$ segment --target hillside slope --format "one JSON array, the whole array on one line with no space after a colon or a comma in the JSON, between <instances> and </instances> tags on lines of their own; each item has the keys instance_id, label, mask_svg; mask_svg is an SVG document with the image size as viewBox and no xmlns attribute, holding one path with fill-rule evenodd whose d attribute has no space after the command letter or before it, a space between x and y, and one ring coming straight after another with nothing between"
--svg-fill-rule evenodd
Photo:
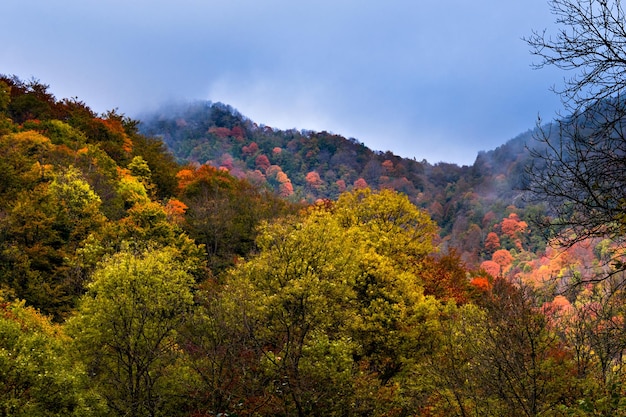
<instances>
[{"instance_id":1,"label":"hillside slope","mask_svg":"<svg viewBox=\"0 0 626 417\"><path fill-rule=\"evenodd\" d=\"M460 166L448 163L431 164L427 161L403 158L389 152L373 151L355 139L323 131L281 130L253 122L228 105L208 102L193 102L163 107L159 112L143 115L139 130L146 135L160 138L180 162L211 165L273 192L292 201L314 201L321 198L334 200L344 191L368 186L374 189L391 189L404 193L416 204L427 209L440 226L442 238L462 253L465 260L474 263L481 261L484 239L500 221L514 212L526 221L526 212L521 190L524 185L524 170L530 156L525 145L533 143L533 131L525 132L494 150L481 152L472 166ZM532 249L540 249L543 244L536 242Z\"/></svg>"}]
</instances>

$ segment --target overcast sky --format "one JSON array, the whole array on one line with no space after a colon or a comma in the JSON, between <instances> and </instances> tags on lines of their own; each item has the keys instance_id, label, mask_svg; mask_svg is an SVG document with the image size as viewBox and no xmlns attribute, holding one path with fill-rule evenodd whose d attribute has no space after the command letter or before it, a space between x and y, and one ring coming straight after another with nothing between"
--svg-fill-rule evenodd
<instances>
[{"instance_id":1,"label":"overcast sky","mask_svg":"<svg viewBox=\"0 0 626 417\"><path fill-rule=\"evenodd\" d=\"M405 157L471 165L479 151L492 149L534 126L537 116L550 120L561 106L558 98L548 90L566 75L553 70L532 70L533 58L521 38L530 35L532 30L554 27L546 0L102 0L4 0L0 28L0 73L16 75L23 79L35 78L49 85L57 98L78 97L99 113L115 108L133 118L167 100L202 99L227 103L255 122L284 129L325 130L357 139L375 150L390 151Z\"/></svg>"}]
</instances>

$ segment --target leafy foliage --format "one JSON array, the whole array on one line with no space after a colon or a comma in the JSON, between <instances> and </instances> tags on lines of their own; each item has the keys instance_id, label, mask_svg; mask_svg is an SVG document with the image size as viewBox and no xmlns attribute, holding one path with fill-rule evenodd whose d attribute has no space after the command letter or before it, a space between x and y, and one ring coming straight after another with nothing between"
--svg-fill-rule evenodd
<instances>
[{"instance_id":1,"label":"leafy foliage","mask_svg":"<svg viewBox=\"0 0 626 417\"><path fill-rule=\"evenodd\" d=\"M524 213L531 208L520 197L525 184L524 167L529 161L529 154L524 143L532 141L532 132L526 132L493 151L480 153L472 167L441 163L434 164L399 157L389 152L371 151L358 141L327 132L298 131L294 130L283 131L254 123L230 107L220 103L197 102L164 108L160 111L145 116L139 127L143 133L161 138L181 162L211 165L238 178L245 178L257 186L264 187L289 200L312 203L318 199L336 200L342 192L366 188L395 190L407 195L412 203L426 209L441 228L441 235L449 247L454 247L463 261L476 266L490 257L483 245L486 236L491 232L502 234L502 230L493 228L497 223L511 214L506 208L515 205L520 222L529 222ZM527 242L527 233L510 239L512 244L531 246L523 248L532 252L541 251L546 243L537 233L533 242ZM493 213L495 222L483 222L486 213Z\"/></svg>"},{"instance_id":2,"label":"leafy foliage","mask_svg":"<svg viewBox=\"0 0 626 417\"><path fill-rule=\"evenodd\" d=\"M78 363L74 363L68 354L67 347L68 338L59 326L52 324L50 320L29 307L25 307L24 302L9 302L3 299L0 303L0 414L7 416L88 416L104 415L107 409L105 402L88 388L86 370Z\"/></svg>"},{"instance_id":3,"label":"leafy foliage","mask_svg":"<svg viewBox=\"0 0 626 417\"><path fill-rule=\"evenodd\" d=\"M552 214L522 198L526 180L521 174L529 156L523 144L533 136L530 131L492 151L480 153L472 167L403 159L388 152L373 152L357 141L326 132L282 131L254 124L226 105L196 103L139 123L113 110L99 116L78 99L57 101L40 82L0 76L0 368L0 415L334 416L398 416L619 415L624 413L624 299L623 248L615 241L596 234L562 249L546 245L532 222Z\"/></svg>"},{"instance_id":4,"label":"leafy foliage","mask_svg":"<svg viewBox=\"0 0 626 417\"><path fill-rule=\"evenodd\" d=\"M107 261L95 272L87 294L82 297L77 314L68 323L70 333L74 336L78 354L87 364L91 377L105 397L110 408L120 415L151 416L161 413L175 393L165 380L175 374L177 361L180 355L176 341L177 330L181 327L190 311L193 301L191 290L194 279L186 272L189 267L176 261L175 253L171 250L163 249L139 254L128 251L119 253Z\"/></svg>"}]
</instances>

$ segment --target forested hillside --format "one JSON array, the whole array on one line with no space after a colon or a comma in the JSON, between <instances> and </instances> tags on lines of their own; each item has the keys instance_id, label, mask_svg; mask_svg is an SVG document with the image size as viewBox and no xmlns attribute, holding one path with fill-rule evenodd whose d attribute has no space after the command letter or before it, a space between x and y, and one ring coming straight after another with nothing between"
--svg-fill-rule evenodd
<instances>
[{"instance_id":1,"label":"forested hillside","mask_svg":"<svg viewBox=\"0 0 626 417\"><path fill-rule=\"evenodd\" d=\"M78 99L56 99L40 81L0 75L0 416L565 416L620 415L624 413L624 293L614 290L623 281L618 271L608 280L593 280L610 271L615 252L611 239L585 239L559 253L531 228L530 218L546 215L541 206L526 205L517 189L527 157L524 135L491 152L481 153L472 167L412 161L368 150L363 144L327 133L280 131L256 125L227 106L200 104L147 121L140 131L140 123L114 111L99 116Z\"/></svg>"},{"instance_id":2,"label":"forested hillside","mask_svg":"<svg viewBox=\"0 0 626 417\"><path fill-rule=\"evenodd\" d=\"M389 152L373 151L357 140L326 132L300 131L294 130L284 131L255 123L229 106L220 103L194 102L164 107L161 111L146 115L139 126L141 132L149 136L161 138L180 163L206 164L229 173L237 178L246 179L260 188L267 189L290 201L311 203L319 199L335 200L342 192L365 188L394 190L404 194L415 204L427 210L440 227L440 238L460 253L464 261L477 266L492 255L483 247L489 233L502 234L500 223L511 215L526 223L542 209L528 206L523 197L525 167L531 158L527 147L539 146L530 130L494 150L479 153L473 165L460 167L450 163L432 163L399 157ZM523 239L527 250L537 252L544 250L545 242L537 235ZM511 243L506 249L515 248Z\"/></svg>"}]
</instances>

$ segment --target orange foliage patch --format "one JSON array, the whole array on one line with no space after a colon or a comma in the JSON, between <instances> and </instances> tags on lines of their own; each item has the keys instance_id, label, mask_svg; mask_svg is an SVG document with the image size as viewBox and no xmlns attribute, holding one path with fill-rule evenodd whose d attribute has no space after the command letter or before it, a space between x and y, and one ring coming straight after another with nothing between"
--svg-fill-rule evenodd
<instances>
[{"instance_id":1,"label":"orange foliage patch","mask_svg":"<svg viewBox=\"0 0 626 417\"><path fill-rule=\"evenodd\" d=\"M109 119L95 119L95 121L99 122L106 127L106 129L118 136L122 137L122 150L127 153L132 153L133 149L133 143L126 133L122 124L121 120L115 118Z\"/></svg>"},{"instance_id":2,"label":"orange foliage patch","mask_svg":"<svg viewBox=\"0 0 626 417\"><path fill-rule=\"evenodd\" d=\"M133 144L132 140L129 137L125 136L124 135L124 139L122 147L123 151L129 154L132 153L133 149Z\"/></svg>"},{"instance_id":3,"label":"orange foliage patch","mask_svg":"<svg viewBox=\"0 0 626 417\"><path fill-rule=\"evenodd\" d=\"M182 169L177 173L176 177L178 180L178 186L181 190L186 188L194 179L194 171L190 169Z\"/></svg>"},{"instance_id":4,"label":"orange foliage patch","mask_svg":"<svg viewBox=\"0 0 626 417\"><path fill-rule=\"evenodd\" d=\"M315 171L310 171L312 172L307 173L305 180L306 180L307 184L313 188L318 189L323 185L323 182L319 174Z\"/></svg>"},{"instance_id":5,"label":"orange foliage patch","mask_svg":"<svg viewBox=\"0 0 626 417\"><path fill-rule=\"evenodd\" d=\"M282 171L281 167L277 165L271 165L266 171L266 176L269 178L277 177L279 173L283 172Z\"/></svg>"},{"instance_id":6,"label":"orange foliage patch","mask_svg":"<svg viewBox=\"0 0 626 417\"><path fill-rule=\"evenodd\" d=\"M213 134L219 138L223 139L229 137L232 133L230 129L223 127L211 127L207 132Z\"/></svg>"},{"instance_id":7,"label":"orange foliage patch","mask_svg":"<svg viewBox=\"0 0 626 417\"><path fill-rule=\"evenodd\" d=\"M500 242L499 238L497 234L493 232L489 232L486 238L484 245L487 250L491 251L495 251L500 248Z\"/></svg>"},{"instance_id":8,"label":"orange foliage patch","mask_svg":"<svg viewBox=\"0 0 626 417\"><path fill-rule=\"evenodd\" d=\"M232 136L233 136L238 139L244 139L245 135L245 133L242 127L238 126L236 126L232 128L231 132Z\"/></svg>"},{"instance_id":9,"label":"orange foliage patch","mask_svg":"<svg viewBox=\"0 0 626 417\"><path fill-rule=\"evenodd\" d=\"M526 222L520 220L517 214L511 213L508 218L503 219L501 223L501 228L502 232L512 238L514 238L520 233L524 232L528 226Z\"/></svg>"},{"instance_id":10,"label":"orange foliage patch","mask_svg":"<svg viewBox=\"0 0 626 417\"><path fill-rule=\"evenodd\" d=\"M456 252L451 251L451 253L438 258L432 257L427 257L423 262L423 270L421 273L425 295L431 295L442 300L453 300L458 304L466 303L468 298L467 271L465 266Z\"/></svg>"},{"instance_id":11,"label":"orange foliage patch","mask_svg":"<svg viewBox=\"0 0 626 417\"><path fill-rule=\"evenodd\" d=\"M276 173L276 178L279 183L283 184L289 182L290 184L290 180L287 175L282 171Z\"/></svg>"},{"instance_id":12,"label":"orange foliage patch","mask_svg":"<svg viewBox=\"0 0 626 417\"><path fill-rule=\"evenodd\" d=\"M290 182L281 183L279 186L279 194L281 197L285 197L289 196L293 194L293 186L291 182L289 181Z\"/></svg>"},{"instance_id":13,"label":"orange foliage patch","mask_svg":"<svg viewBox=\"0 0 626 417\"><path fill-rule=\"evenodd\" d=\"M509 251L505 249L498 249L492 256L492 261L496 262L502 269L504 272L512 263L513 257Z\"/></svg>"},{"instance_id":14,"label":"orange foliage patch","mask_svg":"<svg viewBox=\"0 0 626 417\"><path fill-rule=\"evenodd\" d=\"M492 286L488 278L484 277L474 277L470 282L471 285L480 290L486 292L491 290Z\"/></svg>"},{"instance_id":15,"label":"orange foliage patch","mask_svg":"<svg viewBox=\"0 0 626 417\"><path fill-rule=\"evenodd\" d=\"M498 277L500 274L501 269L500 264L490 260L488 260L481 263L480 268L487 272L490 276L494 277Z\"/></svg>"},{"instance_id":16,"label":"orange foliage patch","mask_svg":"<svg viewBox=\"0 0 626 417\"><path fill-rule=\"evenodd\" d=\"M188 207L188 206L179 200L174 198L172 198L165 204L164 208L166 213L169 220L176 224L180 224L184 219L184 215Z\"/></svg>"},{"instance_id":17,"label":"orange foliage patch","mask_svg":"<svg viewBox=\"0 0 626 417\"><path fill-rule=\"evenodd\" d=\"M249 146L243 146L242 149L243 156L249 156L255 154L259 151L259 148L256 142L252 142Z\"/></svg>"},{"instance_id":18,"label":"orange foliage patch","mask_svg":"<svg viewBox=\"0 0 626 417\"><path fill-rule=\"evenodd\" d=\"M267 156L262 154L258 156L257 156L255 160L256 167L263 171L266 171L271 165L269 160Z\"/></svg>"}]
</instances>

